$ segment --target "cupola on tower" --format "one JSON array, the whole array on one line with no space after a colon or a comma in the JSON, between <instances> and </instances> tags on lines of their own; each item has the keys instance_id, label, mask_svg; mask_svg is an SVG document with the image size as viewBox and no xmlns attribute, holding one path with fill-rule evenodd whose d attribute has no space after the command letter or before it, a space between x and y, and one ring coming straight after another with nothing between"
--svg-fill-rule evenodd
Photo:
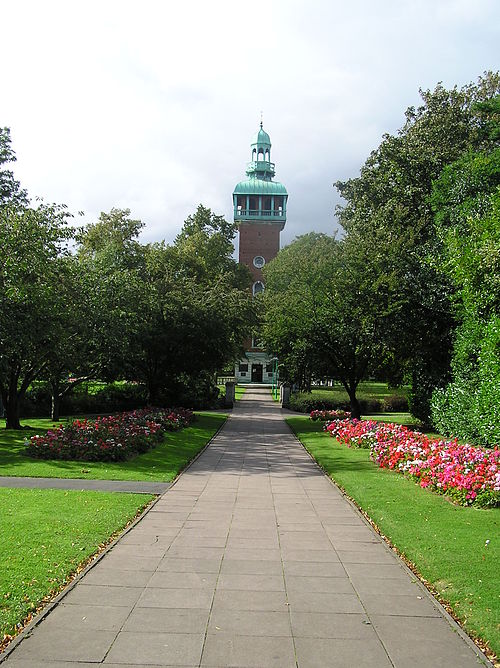
<instances>
[{"instance_id":1,"label":"cupola on tower","mask_svg":"<svg viewBox=\"0 0 500 668\"><path fill-rule=\"evenodd\" d=\"M247 166L246 172L247 178L236 185L233 194L234 219L239 231L239 262L244 264L249 268L253 278L252 292L255 297L265 289L262 271L263 266L276 256L280 248L280 233L283 229L286 221L286 211L288 195L285 187L280 183L273 180L275 175L275 165L271 160L271 140L262 123L251 144L251 160ZM245 357L236 366L235 374L238 383L253 382L271 382L273 375L273 365L271 359L256 340L248 340L245 345Z\"/></svg>"}]
</instances>

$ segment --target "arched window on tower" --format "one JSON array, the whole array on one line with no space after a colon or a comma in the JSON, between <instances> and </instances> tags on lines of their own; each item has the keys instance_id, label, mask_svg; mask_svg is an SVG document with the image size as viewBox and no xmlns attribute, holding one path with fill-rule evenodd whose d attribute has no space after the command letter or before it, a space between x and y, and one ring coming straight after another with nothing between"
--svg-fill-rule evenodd
<instances>
[{"instance_id":1,"label":"arched window on tower","mask_svg":"<svg viewBox=\"0 0 500 668\"><path fill-rule=\"evenodd\" d=\"M264 290L264 284L260 281L256 281L253 285L253 294L254 296L263 292Z\"/></svg>"}]
</instances>

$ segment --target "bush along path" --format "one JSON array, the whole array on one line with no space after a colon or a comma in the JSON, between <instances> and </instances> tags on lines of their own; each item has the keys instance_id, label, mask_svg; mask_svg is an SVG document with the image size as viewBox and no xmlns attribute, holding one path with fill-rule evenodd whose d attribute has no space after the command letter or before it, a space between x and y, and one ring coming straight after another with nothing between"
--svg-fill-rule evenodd
<instances>
[{"instance_id":1,"label":"bush along path","mask_svg":"<svg viewBox=\"0 0 500 668\"><path fill-rule=\"evenodd\" d=\"M381 467L397 471L414 479L420 486L448 496L462 505L474 505L480 507L489 507L500 506L500 449L490 450L475 446L459 444L456 439L450 441L434 439L400 425L367 420L334 420L325 423L325 430L341 444L353 447L370 449L370 458ZM316 419L311 413L311 419Z\"/></svg>"},{"instance_id":2,"label":"bush along path","mask_svg":"<svg viewBox=\"0 0 500 668\"><path fill-rule=\"evenodd\" d=\"M54 430L49 430L42 436L34 435L26 443L26 452L29 456L44 459L91 461L124 461L145 452L159 444L167 431L176 431L189 425L194 420L194 413L186 409L154 409L148 408L90 420L75 420L66 426L60 426Z\"/></svg>"}]
</instances>

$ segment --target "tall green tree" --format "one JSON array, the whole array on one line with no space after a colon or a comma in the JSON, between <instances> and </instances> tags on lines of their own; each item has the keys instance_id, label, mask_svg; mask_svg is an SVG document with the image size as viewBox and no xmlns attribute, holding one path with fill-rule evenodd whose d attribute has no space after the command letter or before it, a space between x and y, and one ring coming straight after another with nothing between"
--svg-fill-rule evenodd
<instances>
[{"instance_id":1,"label":"tall green tree","mask_svg":"<svg viewBox=\"0 0 500 668\"><path fill-rule=\"evenodd\" d=\"M378 294L372 277L364 271L367 259L363 247L320 234L312 233L298 238L266 266L265 319L263 334L269 349L276 353L285 367L290 379L306 389L310 386L311 378L327 376L338 378L348 393L353 416L360 418L360 406L356 394L359 383L384 359L385 353L381 345L380 327L382 322L377 305Z\"/></svg>"},{"instance_id":2,"label":"tall green tree","mask_svg":"<svg viewBox=\"0 0 500 668\"><path fill-rule=\"evenodd\" d=\"M177 403L189 395L194 387L213 384L214 373L240 354L244 337L253 323L253 309L249 291L250 279L246 270L238 265L232 257L235 227L205 207L201 206L187 219L173 246L152 244L144 248L145 267L142 277L145 292L140 315L140 329L137 334L132 360L136 377L147 384L150 402L156 403L160 400Z\"/></svg>"},{"instance_id":3,"label":"tall green tree","mask_svg":"<svg viewBox=\"0 0 500 668\"><path fill-rule=\"evenodd\" d=\"M68 252L67 243L73 233L68 224L68 214L63 206L39 204L36 208L23 206L12 202L0 207L0 318L0 393L6 414L6 427L20 429L19 405L32 381L40 376L46 367L51 349L62 325L61 314L65 311L64 294L60 287L64 271L64 259Z\"/></svg>"},{"instance_id":4,"label":"tall green tree","mask_svg":"<svg viewBox=\"0 0 500 668\"><path fill-rule=\"evenodd\" d=\"M387 320L382 328L386 349L392 349L394 359L400 360L400 370L406 370L412 385L411 400L413 413L426 421L429 417L432 390L448 381L456 314L452 305L455 286L449 277L427 262L427 257L438 252L439 242L436 235L431 199L432 185L446 165L460 158L463 153L484 144L483 122L476 106L477 101L488 101L499 92L500 79L497 73L487 73L475 84L449 90L439 85L432 91L421 91L422 106L407 109L405 123L396 136L385 135L382 142L365 163L358 178L335 184L347 203L338 209L339 220L349 237L356 236L356 243L364 245L370 252L369 270L379 283L381 300L377 304Z\"/></svg>"},{"instance_id":5,"label":"tall green tree","mask_svg":"<svg viewBox=\"0 0 500 668\"><path fill-rule=\"evenodd\" d=\"M437 234L442 243L441 252L436 258L431 258L455 285L454 306L459 324L454 342L451 381L444 389L434 391L432 409L433 421L442 432L487 445L500 443L500 145L500 95L478 108L483 117L486 142L481 151L470 151L444 169L439 179L434 183L432 200Z\"/></svg>"}]
</instances>

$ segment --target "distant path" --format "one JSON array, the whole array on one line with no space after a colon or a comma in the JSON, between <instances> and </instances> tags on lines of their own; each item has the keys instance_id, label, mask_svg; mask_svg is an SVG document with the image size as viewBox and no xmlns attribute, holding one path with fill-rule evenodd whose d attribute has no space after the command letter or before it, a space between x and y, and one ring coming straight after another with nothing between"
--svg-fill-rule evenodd
<instances>
[{"instance_id":1,"label":"distant path","mask_svg":"<svg viewBox=\"0 0 500 668\"><path fill-rule=\"evenodd\" d=\"M5 668L89 668L98 664L112 668L178 667L247 668L477 668L483 660L481 653L315 463L291 433L266 388L248 388L225 425L211 443L146 514L111 549L72 586L40 623L28 631L6 659Z\"/></svg>"}]
</instances>

